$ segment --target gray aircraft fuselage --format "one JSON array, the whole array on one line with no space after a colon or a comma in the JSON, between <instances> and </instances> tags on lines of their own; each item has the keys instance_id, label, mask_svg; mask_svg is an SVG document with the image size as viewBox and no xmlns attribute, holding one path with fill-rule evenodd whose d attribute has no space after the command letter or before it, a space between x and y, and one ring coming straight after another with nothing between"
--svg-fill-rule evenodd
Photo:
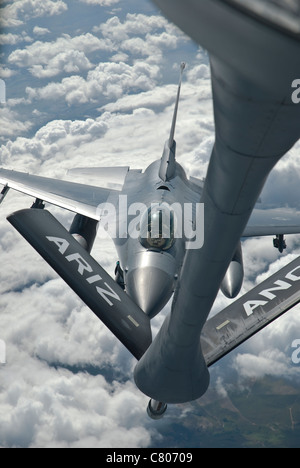
<instances>
[{"instance_id":1,"label":"gray aircraft fuselage","mask_svg":"<svg viewBox=\"0 0 300 468\"><path fill-rule=\"evenodd\" d=\"M145 313L152 318L160 312L170 299L177 285L186 249L186 243L190 240L185 237L183 228L175 238L176 226L166 226L171 229L168 236L168 228L164 237L159 232L151 240L154 245L147 245L147 240L143 235L141 224L151 220L151 207L167 208L166 218L168 222L168 207L178 207L178 213L171 211L171 216L184 214L185 204L195 207L200 198L201 188L188 180L183 168L177 162L173 178L168 181L164 181L158 176L162 161L158 160L150 165L143 174L139 174L137 178L129 173L125 182L122 195L129 206L124 205L124 209L132 207L134 211L131 215L126 212L127 222L127 235L123 240L120 231L114 240L118 253L124 276L126 291ZM137 220L135 225L137 234L133 237L130 232L130 226L136 218ZM124 211L117 205L118 209L117 226L120 226L120 216L124 215ZM139 212L139 203L143 211Z\"/></svg>"}]
</instances>

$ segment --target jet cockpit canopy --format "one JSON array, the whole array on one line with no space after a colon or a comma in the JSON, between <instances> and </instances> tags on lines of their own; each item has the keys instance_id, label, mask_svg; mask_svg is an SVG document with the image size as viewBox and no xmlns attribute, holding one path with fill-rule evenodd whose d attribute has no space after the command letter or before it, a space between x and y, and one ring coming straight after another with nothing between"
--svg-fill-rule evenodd
<instances>
[{"instance_id":1,"label":"jet cockpit canopy","mask_svg":"<svg viewBox=\"0 0 300 468\"><path fill-rule=\"evenodd\" d=\"M172 247L175 241L175 219L174 212L169 208L167 204L153 204L142 216L140 226L140 241L143 246L148 249L153 249L166 251Z\"/></svg>"}]
</instances>

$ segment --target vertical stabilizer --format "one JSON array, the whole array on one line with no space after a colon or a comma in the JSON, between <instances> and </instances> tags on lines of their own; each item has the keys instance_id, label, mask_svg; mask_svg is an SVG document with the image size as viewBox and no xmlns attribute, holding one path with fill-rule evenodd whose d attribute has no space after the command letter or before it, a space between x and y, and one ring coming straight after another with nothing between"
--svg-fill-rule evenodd
<instances>
[{"instance_id":1,"label":"vertical stabilizer","mask_svg":"<svg viewBox=\"0 0 300 468\"><path fill-rule=\"evenodd\" d=\"M180 68L180 78L177 95L172 124L169 140L165 144L164 150L159 171L159 176L163 181L167 181L173 178L175 173L176 147L176 143L174 139L175 133L176 125L179 103L181 88L183 72L187 65L183 62Z\"/></svg>"}]
</instances>

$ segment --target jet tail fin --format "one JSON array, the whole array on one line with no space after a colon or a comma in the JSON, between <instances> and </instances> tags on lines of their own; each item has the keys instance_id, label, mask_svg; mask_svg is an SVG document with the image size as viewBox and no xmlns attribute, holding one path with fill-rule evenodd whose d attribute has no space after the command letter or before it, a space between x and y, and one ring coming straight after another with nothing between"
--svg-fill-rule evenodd
<instances>
[{"instance_id":1,"label":"jet tail fin","mask_svg":"<svg viewBox=\"0 0 300 468\"><path fill-rule=\"evenodd\" d=\"M170 136L165 145L163 155L161 160L161 164L159 172L159 177L165 182L169 180L174 177L176 165L175 166L176 150L176 143L174 139L176 126L179 103L181 88L183 72L186 67L186 63L182 62L180 70L180 78L178 88L177 95L171 129Z\"/></svg>"},{"instance_id":2,"label":"jet tail fin","mask_svg":"<svg viewBox=\"0 0 300 468\"><path fill-rule=\"evenodd\" d=\"M203 329L201 337L201 346L208 367L211 366L240 345L288 311L300 302L300 255L298 258L256 287L212 318L207 321Z\"/></svg>"}]
</instances>

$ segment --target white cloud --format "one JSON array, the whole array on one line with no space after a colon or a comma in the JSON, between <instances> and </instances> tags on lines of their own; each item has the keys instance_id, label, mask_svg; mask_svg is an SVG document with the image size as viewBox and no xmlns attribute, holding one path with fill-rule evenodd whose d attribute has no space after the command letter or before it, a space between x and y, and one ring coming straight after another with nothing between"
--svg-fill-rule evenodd
<instances>
[{"instance_id":1,"label":"white cloud","mask_svg":"<svg viewBox=\"0 0 300 468\"><path fill-rule=\"evenodd\" d=\"M0 78L4 79L9 78L15 74L15 71L12 70L6 67L4 67L0 66Z\"/></svg>"},{"instance_id":2,"label":"white cloud","mask_svg":"<svg viewBox=\"0 0 300 468\"><path fill-rule=\"evenodd\" d=\"M13 137L17 134L21 134L26 132L32 127L32 123L29 121L22 121L17 113L7 107L0 107L1 129L1 137L4 138Z\"/></svg>"},{"instance_id":3,"label":"white cloud","mask_svg":"<svg viewBox=\"0 0 300 468\"><path fill-rule=\"evenodd\" d=\"M129 59L129 55L124 53L125 52L119 52L110 57L110 61L117 62L127 62Z\"/></svg>"},{"instance_id":4,"label":"white cloud","mask_svg":"<svg viewBox=\"0 0 300 468\"><path fill-rule=\"evenodd\" d=\"M43 0L42 2L39 0L17 0L12 3L7 5L1 9L1 15L0 22L1 26L6 27L16 27L21 25L28 20L34 18L48 16L58 15L66 11L68 8L67 4L61 0Z\"/></svg>"},{"instance_id":5,"label":"white cloud","mask_svg":"<svg viewBox=\"0 0 300 468\"><path fill-rule=\"evenodd\" d=\"M143 108L147 107L154 108L158 107L161 108L165 106L174 102L174 98L176 95L177 87L174 85L167 85L165 86L156 86L155 88L145 92L141 92L137 94L131 95L126 95L121 97L116 102L111 102L103 107L104 110L111 112L128 112L134 109Z\"/></svg>"},{"instance_id":6,"label":"white cloud","mask_svg":"<svg viewBox=\"0 0 300 468\"><path fill-rule=\"evenodd\" d=\"M78 73L85 70L92 68L92 65L83 52L72 50L67 52L63 52L57 55L46 64L48 65L34 65L29 69L32 75L38 78L49 78L57 75L63 73L69 74L74 73Z\"/></svg>"},{"instance_id":7,"label":"white cloud","mask_svg":"<svg viewBox=\"0 0 300 468\"><path fill-rule=\"evenodd\" d=\"M159 16L148 16L140 14L128 14L122 23L116 16L110 19L98 28L94 28L94 32L99 31L103 37L99 38L90 33L72 37L66 34L52 42L44 42L38 41L25 48L13 51L8 58L8 63L21 68L26 67L35 78L49 78L62 74L73 75L64 78L59 82L52 82L43 87L37 88L28 87L26 91L30 100L37 99L65 99L68 105L97 102L102 95L110 99L117 99L128 92L145 91L152 89L159 75L158 65L162 60L164 52L176 49L179 38L176 30L172 29L165 19ZM113 53L109 62L103 62L96 66L92 64L88 57L94 51L103 51ZM82 77L82 72L90 70L86 78ZM135 57L140 60L134 60L132 65L125 62L130 61Z\"/></svg>"},{"instance_id":8,"label":"white cloud","mask_svg":"<svg viewBox=\"0 0 300 468\"><path fill-rule=\"evenodd\" d=\"M106 23L100 24L100 26L92 28L94 32L101 32L104 37L108 38L112 41L120 42L127 39L132 35L137 36L145 35L158 30L166 28L168 24L167 20L161 16L157 15L150 16L142 14L127 14L126 18L123 22L116 16L109 19Z\"/></svg>"},{"instance_id":9,"label":"white cloud","mask_svg":"<svg viewBox=\"0 0 300 468\"><path fill-rule=\"evenodd\" d=\"M138 61L135 65L104 63L99 65L85 80L78 76L64 79L62 83L53 83L40 90L28 90L28 96L32 99L65 99L70 103L96 99L100 92L121 98L100 110L102 114L97 120L91 119L79 121L53 121L44 126L31 138L18 138L14 141L9 142L1 148L1 160L3 165L18 170L33 172L43 170L45 175L52 176L72 166L95 165L95 161L100 165L111 165L113 160L118 164L127 164L137 168L145 168L154 160L161 156L164 144L169 134L177 89L177 85L163 85L152 88L160 69ZM214 129L209 75L192 81L184 81L176 131L178 161L182 162L189 173L198 176L205 175L205 171L213 143ZM148 88L148 91L140 92L137 86ZM127 91L137 93L125 96Z\"/></svg>"},{"instance_id":10,"label":"white cloud","mask_svg":"<svg viewBox=\"0 0 300 468\"><path fill-rule=\"evenodd\" d=\"M152 88L159 75L158 63L162 61L163 53L176 48L178 44L178 36L165 19L160 16L148 16L140 14L128 14L122 23L117 17L111 18L105 23L93 29L94 33L101 33L103 38L98 38L90 33L72 38L67 35L49 43L36 42L27 48L14 51L9 57L8 62L19 67L27 67L36 78L49 78L62 73L74 74L73 76L67 77L60 82L52 82L41 88L27 87L29 99L59 99L64 98L69 105L96 102L101 94L110 99L117 99L128 92L141 91L146 91ZM95 50L102 50L113 53L110 62L103 62L94 67L86 56ZM78 73L90 69L86 79ZM134 58L140 58L131 65L126 62Z\"/></svg>"},{"instance_id":11,"label":"white cloud","mask_svg":"<svg viewBox=\"0 0 300 468\"><path fill-rule=\"evenodd\" d=\"M33 30L33 32L35 35L42 36L46 35L50 33L50 30L48 28L44 28L37 26L35 26Z\"/></svg>"},{"instance_id":12,"label":"white cloud","mask_svg":"<svg viewBox=\"0 0 300 468\"><path fill-rule=\"evenodd\" d=\"M77 73L92 68L92 65L86 55L97 50L107 50L109 47L106 42L89 33L71 38L69 35L65 35L52 42L44 42L38 41L24 49L18 49L11 53L8 59L8 63L15 66L22 67L28 67L33 76L40 78L52 77L64 72L68 74Z\"/></svg>"},{"instance_id":13,"label":"white cloud","mask_svg":"<svg viewBox=\"0 0 300 468\"><path fill-rule=\"evenodd\" d=\"M136 390L133 383L127 382L122 385L115 383L109 385L101 375L93 376L86 373L74 374L65 370L57 370L50 368L44 363L35 359L26 357L25 353L18 353L15 349L14 358L14 364L10 368L10 372L6 374L5 384L1 386L0 405L6 413L1 414L0 439L2 447L66 447L115 448L142 447L149 446L151 442L151 433L144 425L144 399ZM20 373L17 381L13 378L15 372Z\"/></svg>"},{"instance_id":14,"label":"white cloud","mask_svg":"<svg viewBox=\"0 0 300 468\"><path fill-rule=\"evenodd\" d=\"M228 393L223 382L221 377L218 377L216 383L216 390L218 394L221 398L226 398L228 397Z\"/></svg>"},{"instance_id":15,"label":"white cloud","mask_svg":"<svg viewBox=\"0 0 300 468\"><path fill-rule=\"evenodd\" d=\"M119 3L120 0L80 0L81 2L86 4L96 6L94 5L103 6L111 6L116 4Z\"/></svg>"},{"instance_id":16,"label":"white cloud","mask_svg":"<svg viewBox=\"0 0 300 468\"><path fill-rule=\"evenodd\" d=\"M75 150L87 141L90 142L97 139L101 139L107 130L107 125L104 119L97 121L88 119L85 121L52 121L40 129L33 138L18 138L13 142L10 141L1 147L0 152L1 164L20 170L25 169L33 171L44 161L56 157L58 162L68 151L71 147L71 152ZM66 161L69 165L71 161Z\"/></svg>"},{"instance_id":17,"label":"white cloud","mask_svg":"<svg viewBox=\"0 0 300 468\"><path fill-rule=\"evenodd\" d=\"M286 357L283 353L280 353L276 350L272 350L264 353L260 355L246 354L238 354L235 360L235 367L240 376L244 378L262 378L267 375L276 376L281 376L283 375L288 376L288 365Z\"/></svg>"},{"instance_id":18,"label":"white cloud","mask_svg":"<svg viewBox=\"0 0 300 468\"><path fill-rule=\"evenodd\" d=\"M102 95L110 99L115 99L130 91L144 91L152 88L159 73L158 67L152 66L144 62L137 62L132 66L125 63L109 63L101 63L94 69L90 71L85 79L80 76L72 76L68 78L64 78L60 83L51 83L43 88L32 88L28 87L26 90L29 100L38 99L46 100L53 99L59 99L63 98L69 105L78 104L82 104L88 102L97 102L100 96Z\"/></svg>"},{"instance_id":19,"label":"white cloud","mask_svg":"<svg viewBox=\"0 0 300 468\"><path fill-rule=\"evenodd\" d=\"M98 27L94 27L93 31L102 33L103 37L110 41L114 46L115 50L121 51L136 55L140 55L144 57L148 57L148 61L152 63L157 63L162 60L163 51L168 50L174 50L178 45L179 40L185 38L179 34L177 29L170 27L169 23L161 16L149 16L141 14L128 14L122 23L118 17L114 17Z\"/></svg>"},{"instance_id":20,"label":"white cloud","mask_svg":"<svg viewBox=\"0 0 300 468\"><path fill-rule=\"evenodd\" d=\"M27 87L26 90L29 99L32 101L35 99L42 100L57 100L64 99L69 105L76 103L82 104L87 102L88 100L86 93L85 84L86 84L84 78L77 76L73 76L68 78L64 78L61 83L51 83L43 88L33 88Z\"/></svg>"},{"instance_id":21,"label":"white cloud","mask_svg":"<svg viewBox=\"0 0 300 468\"><path fill-rule=\"evenodd\" d=\"M20 42L32 42L33 40L32 38L28 36L26 32L21 33L23 34L14 34L10 33L4 34L0 34L0 45L15 45Z\"/></svg>"}]
</instances>

